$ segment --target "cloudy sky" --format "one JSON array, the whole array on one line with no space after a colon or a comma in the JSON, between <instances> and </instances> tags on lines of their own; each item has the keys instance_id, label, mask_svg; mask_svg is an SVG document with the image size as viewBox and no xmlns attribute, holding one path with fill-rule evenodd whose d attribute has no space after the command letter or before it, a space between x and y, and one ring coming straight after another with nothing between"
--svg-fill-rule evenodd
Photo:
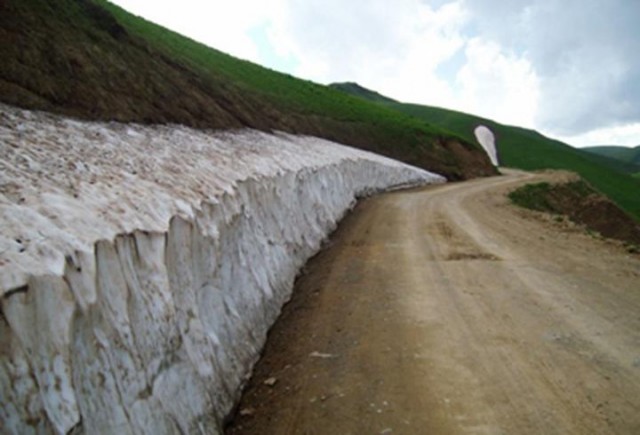
<instances>
[{"instance_id":1,"label":"cloudy sky","mask_svg":"<svg viewBox=\"0 0 640 435\"><path fill-rule=\"evenodd\" d=\"M576 146L596 144L639 145L640 138L640 0L261 0L187 0L159 2L155 0L111 0L129 11L225 52L283 72L325 84L338 81L353 81L402 101L445 107L481 115L505 123L532 128Z\"/></svg>"}]
</instances>

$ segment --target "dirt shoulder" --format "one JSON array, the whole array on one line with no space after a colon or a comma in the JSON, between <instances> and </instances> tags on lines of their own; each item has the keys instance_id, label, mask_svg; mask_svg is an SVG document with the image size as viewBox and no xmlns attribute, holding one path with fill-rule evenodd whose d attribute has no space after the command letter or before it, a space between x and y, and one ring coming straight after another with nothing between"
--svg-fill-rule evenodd
<instances>
[{"instance_id":1,"label":"dirt shoulder","mask_svg":"<svg viewBox=\"0 0 640 435\"><path fill-rule=\"evenodd\" d=\"M265 350L227 434L406 434L511 433L526 434L639 433L640 420L640 256L627 253L620 244L599 240L569 225L565 226L509 204L504 195L515 186L536 180L536 175L512 173L506 176L384 195L362 202L333 235L330 246L311 261L297 283L295 295L271 333Z\"/></svg>"}]
</instances>

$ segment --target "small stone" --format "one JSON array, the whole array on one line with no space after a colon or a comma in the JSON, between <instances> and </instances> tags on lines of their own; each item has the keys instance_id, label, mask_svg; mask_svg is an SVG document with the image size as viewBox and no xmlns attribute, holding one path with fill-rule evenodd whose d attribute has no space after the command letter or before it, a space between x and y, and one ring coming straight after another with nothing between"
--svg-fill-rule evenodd
<instances>
[{"instance_id":1,"label":"small stone","mask_svg":"<svg viewBox=\"0 0 640 435\"><path fill-rule=\"evenodd\" d=\"M316 351L309 353L309 355L310 357L315 358L324 358L322 359L336 358L336 355L328 353L323 353Z\"/></svg>"},{"instance_id":2,"label":"small stone","mask_svg":"<svg viewBox=\"0 0 640 435\"><path fill-rule=\"evenodd\" d=\"M277 383L277 379L275 377L271 377L267 379L263 382L266 386L272 387Z\"/></svg>"},{"instance_id":3,"label":"small stone","mask_svg":"<svg viewBox=\"0 0 640 435\"><path fill-rule=\"evenodd\" d=\"M240 410L239 414L244 417L249 416L251 416L255 414L255 409L250 407L246 408L244 408Z\"/></svg>"}]
</instances>

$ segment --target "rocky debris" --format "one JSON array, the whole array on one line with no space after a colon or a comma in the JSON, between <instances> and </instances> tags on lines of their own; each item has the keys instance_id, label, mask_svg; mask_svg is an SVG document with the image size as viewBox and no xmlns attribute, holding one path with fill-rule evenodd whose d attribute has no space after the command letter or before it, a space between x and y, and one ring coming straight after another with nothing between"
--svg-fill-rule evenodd
<instances>
[{"instance_id":1,"label":"rocky debris","mask_svg":"<svg viewBox=\"0 0 640 435\"><path fill-rule=\"evenodd\" d=\"M265 385L271 387L275 386L278 380L274 377L271 377L262 382Z\"/></svg>"}]
</instances>

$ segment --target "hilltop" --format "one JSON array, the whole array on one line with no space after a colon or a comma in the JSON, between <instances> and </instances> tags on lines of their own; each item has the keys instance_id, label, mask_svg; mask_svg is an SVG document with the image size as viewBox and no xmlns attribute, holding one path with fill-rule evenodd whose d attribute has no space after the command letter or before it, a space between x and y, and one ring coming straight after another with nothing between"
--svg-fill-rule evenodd
<instances>
[{"instance_id":1,"label":"hilltop","mask_svg":"<svg viewBox=\"0 0 640 435\"><path fill-rule=\"evenodd\" d=\"M629 163L640 165L640 145L633 147L618 146L610 145L611 146L604 145L600 146L592 146L583 148L585 151L618 160Z\"/></svg>"},{"instance_id":2,"label":"hilltop","mask_svg":"<svg viewBox=\"0 0 640 435\"><path fill-rule=\"evenodd\" d=\"M620 168L634 177L640 178L640 145L635 147L615 146L596 146L583 148L583 150L598 156L602 159L610 162L614 165Z\"/></svg>"},{"instance_id":3,"label":"hilltop","mask_svg":"<svg viewBox=\"0 0 640 435\"><path fill-rule=\"evenodd\" d=\"M398 103L398 101L391 98L385 96L375 91L366 88L356 83L352 82L346 82L342 83L333 83L329 85L329 87L335 89L372 101L377 102L394 103Z\"/></svg>"},{"instance_id":4,"label":"hilltop","mask_svg":"<svg viewBox=\"0 0 640 435\"><path fill-rule=\"evenodd\" d=\"M84 119L145 123L177 123L192 127L212 129L232 129L248 127L266 131L275 130L316 136L376 152L445 175L451 179L463 179L496 173L484 153L475 143L430 123L337 90L266 69L255 64L232 57L147 21L103 0L8 0L0 3L0 57L0 101L23 108L50 111Z\"/></svg>"}]
</instances>

